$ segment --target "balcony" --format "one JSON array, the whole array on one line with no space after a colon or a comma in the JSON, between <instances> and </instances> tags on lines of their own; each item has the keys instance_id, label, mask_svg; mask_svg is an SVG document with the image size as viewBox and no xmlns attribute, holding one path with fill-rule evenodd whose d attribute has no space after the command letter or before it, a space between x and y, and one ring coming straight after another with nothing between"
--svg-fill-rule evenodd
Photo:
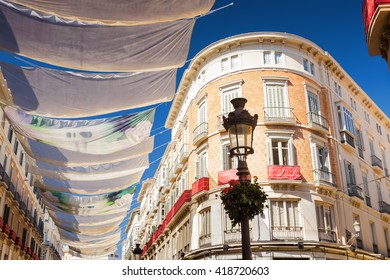
<instances>
[{"instance_id":1,"label":"balcony","mask_svg":"<svg viewBox=\"0 0 390 280\"><path fill-rule=\"evenodd\" d=\"M379 201L379 210L381 213L385 213L390 215L390 205L383 201Z\"/></svg>"},{"instance_id":2,"label":"balcony","mask_svg":"<svg viewBox=\"0 0 390 280\"><path fill-rule=\"evenodd\" d=\"M264 122L267 124L295 124L295 118L293 114L293 110L292 108L284 107L264 107Z\"/></svg>"},{"instance_id":3,"label":"balcony","mask_svg":"<svg viewBox=\"0 0 390 280\"><path fill-rule=\"evenodd\" d=\"M372 56L382 55L383 59L389 60L388 56L389 46L388 42L385 37L384 34L388 25L388 20L390 5L390 0L365 0L363 8L363 16L365 31L366 39L368 47L369 54Z\"/></svg>"},{"instance_id":4,"label":"balcony","mask_svg":"<svg viewBox=\"0 0 390 280\"><path fill-rule=\"evenodd\" d=\"M204 246L211 245L211 234L209 233L204 235L203 235L199 237L199 246L202 247Z\"/></svg>"},{"instance_id":5,"label":"balcony","mask_svg":"<svg viewBox=\"0 0 390 280\"><path fill-rule=\"evenodd\" d=\"M384 168L384 175L390 179L390 175L388 169L386 168Z\"/></svg>"},{"instance_id":6,"label":"balcony","mask_svg":"<svg viewBox=\"0 0 390 280\"><path fill-rule=\"evenodd\" d=\"M290 180L295 181L302 180L302 177L300 171L300 167L298 166L294 166L274 165L270 165L267 167L268 171L268 179L271 180L278 180L276 181L283 180Z\"/></svg>"},{"instance_id":7,"label":"balcony","mask_svg":"<svg viewBox=\"0 0 390 280\"><path fill-rule=\"evenodd\" d=\"M218 121L217 124L218 122L217 129L219 131L225 131L225 129L223 125L223 117L228 117L228 114L230 113L227 113L223 114L216 116L218 117Z\"/></svg>"},{"instance_id":8,"label":"balcony","mask_svg":"<svg viewBox=\"0 0 390 280\"><path fill-rule=\"evenodd\" d=\"M175 174L179 174L182 169L182 165L180 161L180 157L179 155L175 158L174 163L174 165L173 166Z\"/></svg>"},{"instance_id":9,"label":"balcony","mask_svg":"<svg viewBox=\"0 0 390 280\"><path fill-rule=\"evenodd\" d=\"M382 161L376 156L375 155L371 155L371 163L374 170L374 171L379 172L381 172L383 169Z\"/></svg>"},{"instance_id":10,"label":"balcony","mask_svg":"<svg viewBox=\"0 0 390 280\"><path fill-rule=\"evenodd\" d=\"M349 134L349 133L345 131L341 131L340 134L340 140L344 147L351 152L355 149L355 144L354 137Z\"/></svg>"},{"instance_id":11,"label":"balcony","mask_svg":"<svg viewBox=\"0 0 390 280\"><path fill-rule=\"evenodd\" d=\"M272 239L275 240L293 240L297 241L299 240L303 240L303 232L302 227L292 226L272 226Z\"/></svg>"},{"instance_id":12,"label":"balcony","mask_svg":"<svg viewBox=\"0 0 390 280\"><path fill-rule=\"evenodd\" d=\"M368 196L365 196L366 205L370 207L372 207L371 200L372 199Z\"/></svg>"},{"instance_id":13,"label":"balcony","mask_svg":"<svg viewBox=\"0 0 390 280\"><path fill-rule=\"evenodd\" d=\"M164 231L167 227L171 220L183 209L184 209L183 206L187 203L191 201L191 191L186 189L183 193L168 213L166 217L161 226L159 226L157 230L153 233L148 242L144 245L142 255L144 255L148 250Z\"/></svg>"},{"instance_id":14,"label":"balcony","mask_svg":"<svg viewBox=\"0 0 390 280\"><path fill-rule=\"evenodd\" d=\"M195 195L200 193L204 191L206 191L206 193L209 189L209 179L208 177L204 177L199 179L192 184L192 196L196 196Z\"/></svg>"},{"instance_id":15,"label":"balcony","mask_svg":"<svg viewBox=\"0 0 390 280\"><path fill-rule=\"evenodd\" d=\"M320 169L316 169L315 171L314 169L316 183L319 184L323 184L332 186L336 186L336 175L326 170Z\"/></svg>"},{"instance_id":16,"label":"balcony","mask_svg":"<svg viewBox=\"0 0 390 280\"><path fill-rule=\"evenodd\" d=\"M188 158L189 154L188 148L188 144L183 144L180 150L180 163L184 163Z\"/></svg>"},{"instance_id":17,"label":"balcony","mask_svg":"<svg viewBox=\"0 0 390 280\"><path fill-rule=\"evenodd\" d=\"M234 229L225 230L224 233L224 242L227 243L240 243L242 235L241 230L240 228L232 228ZM253 240L253 232L251 227L250 230L250 240Z\"/></svg>"},{"instance_id":18,"label":"balcony","mask_svg":"<svg viewBox=\"0 0 390 280\"><path fill-rule=\"evenodd\" d=\"M379 253L378 246L377 244L373 243L373 252L377 254Z\"/></svg>"},{"instance_id":19,"label":"balcony","mask_svg":"<svg viewBox=\"0 0 390 280\"><path fill-rule=\"evenodd\" d=\"M313 112L310 112L306 115L308 115L308 125L313 129L323 131L327 133L329 125L328 124L328 120L322 116L318 114Z\"/></svg>"},{"instance_id":20,"label":"balcony","mask_svg":"<svg viewBox=\"0 0 390 280\"><path fill-rule=\"evenodd\" d=\"M171 167L168 172L169 183L170 182L174 182L176 179L176 173L174 171L174 167Z\"/></svg>"},{"instance_id":21,"label":"balcony","mask_svg":"<svg viewBox=\"0 0 390 280\"><path fill-rule=\"evenodd\" d=\"M220 171L218 173L218 185L222 185L227 184L232 180L238 180L238 177L236 173L237 173L237 169L228 169L230 170L226 170Z\"/></svg>"},{"instance_id":22,"label":"balcony","mask_svg":"<svg viewBox=\"0 0 390 280\"><path fill-rule=\"evenodd\" d=\"M204 122L203 122L194 129L193 134L193 145L196 146L201 142L207 138L208 132L208 123Z\"/></svg>"},{"instance_id":23,"label":"balcony","mask_svg":"<svg viewBox=\"0 0 390 280\"><path fill-rule=\"evenodd\" d=\"M357 186L348 186L348 195L351 197L357 197L362 200L364 201L363 195L363 191L361 187Z\"/></svg>"},{"instance_id":24,"label":"balcony","mask_svg":"<svg viewBox=\"0 0 390 280\"><path fill-rule=\"evenodd\" d=\"M323 241L327 242L336 243L337 241L336 235L335 231L324 229L318 229L319 241Z\"/></svg>"},{"instance_id":25,"label":"balcony","mask_svg":"<svg viewBox=\"0 0 390 280\"><path fill-rule=\"evenodd\" d=\"M9 238L13 241L14 241L15 244L16 242L16 240L17 236L15 231L11 229L10 231Z\"/></svg>"},{"instance_id":26,"label":"balcony","mask_svg":"<svg viewBox=\"0 0 390 280\"><path fill-rule=\"evenodd\" d=\"M362 249L363 249L363 243L362 239L358 238L356 240L357 248Z\"/></svg>"}]
</instances>

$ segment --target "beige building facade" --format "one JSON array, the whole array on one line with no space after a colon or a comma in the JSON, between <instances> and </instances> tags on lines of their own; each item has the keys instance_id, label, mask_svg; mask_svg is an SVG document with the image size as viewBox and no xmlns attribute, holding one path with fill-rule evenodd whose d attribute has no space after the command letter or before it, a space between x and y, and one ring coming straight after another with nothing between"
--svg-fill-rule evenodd
<instances>
[{"instance_id":1,"label":"beige building facade","mask_svg":"<svg viewBox=\"0 0 390 280\"><path fill-rule=\"evenodd\" d=\"M2 110L0 110L0 174L1 178L0 185L0 260L46 260L61 259L62 253L62 247L57 228L49 216L37 191L36 187L33 186L33 177L28 171L27 156L16 136L14 131L6 119Z\"/></svg>"},{"instance_id":2,"label":"beige building facade","mask_svg":"<svg viewBox=\"0 0 390 280\"><path fill-rule=\"evenodd\" d=\"M229 157L229 143L228 136L222 125L222 116L233 110L230 100L236 97L247 98L246 109L252 114L259 114L259 119L254 134L254 154L248 157L248 166L252 176L257 176L268 196L268 208L264 215L255 217L250 224L253 259L378 259L390 257L390 180L388 173L390 158L390 120L329 54L313 43L301 37L284 33L250 33L227 38L210 45L197 54L183 75L165 126L172 129L172 141L168 146L154 177L144 181L138 199L140 206L140 224L137 236L131 236L143 249L142 259L241 259L241 233L239 227L233 228L223 208L219 195L230 179L236 178L236 160ZM361 233L355 237L353 224L357 221L361 226Z\"/></svg>"}]
</instances>

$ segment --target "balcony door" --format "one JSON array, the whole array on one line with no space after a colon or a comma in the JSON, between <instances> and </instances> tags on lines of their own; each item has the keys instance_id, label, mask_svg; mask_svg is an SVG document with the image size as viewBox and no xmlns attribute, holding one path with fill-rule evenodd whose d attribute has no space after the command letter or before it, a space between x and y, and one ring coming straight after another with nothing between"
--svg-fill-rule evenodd
<instances>
[{"instance_id":1,"label":"balcony door","mask_svg":"<svg viewBox=\"0 0 390 280\"><path fill-rule=\"evenodd\" d=\"M267 84L266 89L266 107L265 111L266 115L266 118L271 119L286 119L290 118L288 101L286 88L286 84Z\"/></svg>"}]
</instances>

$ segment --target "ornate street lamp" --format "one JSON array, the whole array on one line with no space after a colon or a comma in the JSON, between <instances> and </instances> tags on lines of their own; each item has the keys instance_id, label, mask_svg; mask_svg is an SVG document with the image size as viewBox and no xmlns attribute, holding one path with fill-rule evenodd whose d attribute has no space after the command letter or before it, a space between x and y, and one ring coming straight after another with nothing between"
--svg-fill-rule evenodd
<instances>
[{"instance_id":1,"label":"ornate street lamp","mask_svg":"<svg viewBox=\"0 0 390 280\"><path fill-rule=\"evenodd\" d=\"M135 260L140 260L142 252L142 249L140 247L140 243L139 245L137 242L136 247L133 251L134 256Z\"/></svg>"},{"instance_id":2,"label":"ornate street lamp","mask_svg":"<svg viewBox=\"0 0 390 280\"><path fill-rule=\"evenodd\" d=\"M257 123L258 115L251 116L248 111L243 108L248 99L242 98L236 98L231 101L235 111L229 113L227 118L223 116L223 126L228 132L231 146L230 153L230 157L236 156L238 160L237 175L241 184L250 184L251 181L250 174L246 161L247 155L254 153L253 144L253 133ZM242 248L242 255L244 260L251 260L250 230L249 229L249 218L244 215L241 218Z\"/></svg>"}]
</instances>

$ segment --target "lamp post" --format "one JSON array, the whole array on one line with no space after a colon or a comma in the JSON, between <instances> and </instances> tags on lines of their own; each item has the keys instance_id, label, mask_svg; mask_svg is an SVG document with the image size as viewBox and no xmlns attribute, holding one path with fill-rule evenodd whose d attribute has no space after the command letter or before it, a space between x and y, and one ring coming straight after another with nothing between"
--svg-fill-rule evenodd
<instances>
[{"instance_id":1,"label":"lamp post","mask_svg":"<svg viewBox=\"0 0 390 280\"><path fill-rule=\"evenodd\" d=\"M223 126L228 132L231 146L230 153L230 157L236 156L238 160L237 173L240 183L245 184L250 184L251 181L250 174L246 161L247 155L254 153L253 144L253 132L257 124L258 115L251 116L248 111L244 109L247 100L244 98L237 98L230 100L234 108L234 111L229 113L227 118L223 116ZM244 260L251 260L252 258L250 241L249 218L244 215L241 217L242 251L242 256Z\"/></svg>"},{"instance_id":2,"label":"lamp post","mask_svg":"<svg viewBox=\"0 0 390 280\"><path fill-rule=\"evenodd\" d=\"M140 243L139 245L137 242L136 247L133 251L134 256L135 260L140 260L142 252L142 249L140 247Z\"/></svg>"}]
</instances>

